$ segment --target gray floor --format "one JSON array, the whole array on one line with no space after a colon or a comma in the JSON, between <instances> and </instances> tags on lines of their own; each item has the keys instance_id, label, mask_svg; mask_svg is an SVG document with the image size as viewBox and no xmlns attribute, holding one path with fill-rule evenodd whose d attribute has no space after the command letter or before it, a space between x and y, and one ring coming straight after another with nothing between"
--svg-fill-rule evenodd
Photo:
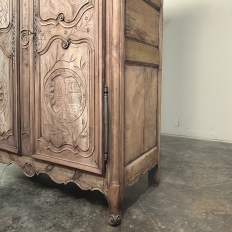
<instances>
[{"instance_id":1,"label":"gray floor","mask_svg":"<svg viewBox=\"0 0 232 232\"><path fill-rule=\"evenodd\" d=\"M7 231L25 232L66 231L70 232L79 231L87 232L94 231L123 231L168 232L173 231L177 232L200 231L228 232L232 230L232 145L230 144L164 136L162 136L162 173L160 186L156 188L147 186L147 175L143 175L137 183L126 190L122 205L123 217L122 225L116 229L108 226L106 218L107 210L107 203L103 195L97 192L86 192L81 190L73 184L63 185L58 185L53 182L45 175L40 175L31 179L24 176L21 170L13 165L6 168L0 163L0 232Z\"/></svg>"}]
</instances>

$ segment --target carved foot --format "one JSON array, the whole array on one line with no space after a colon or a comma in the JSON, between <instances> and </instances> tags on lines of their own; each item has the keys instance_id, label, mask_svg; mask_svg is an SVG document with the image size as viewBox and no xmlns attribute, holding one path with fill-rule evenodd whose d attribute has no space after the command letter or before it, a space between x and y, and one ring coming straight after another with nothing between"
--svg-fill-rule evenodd
<instances>
[{"instance_id":1,"label":"carved foot","mask_svg":"<svg viewBox=\"0 0 232 232\"><path fill-rule=\"evenodd\" d=\"M150 186L158 187L157 186L159 185L160 179L160 169L158 165L157 165L149 171L148 176L148 181Z\"/></svg>"},{"instance_id":2,"label":"carved foot","mask_svg":"<svg viewBox=\"0 0 232 232\"><path fill-rule=\"evenodd\" d=\"M120 225L121 223L121 216L119 215L110 214L108 217L109 226L110 225L115 227Z\"/></svg>"},{"instance_id":3,"label":"carved foot","mask_svg":"<svg viewBox=\"0 0 232 232\"><path fill-rule=\"evenodd\" d=\"M121 187L117 185L116 185L109 187L108 196L108 201L109 205L108 218L109 225L114 226L119 226L121 223L121 210L122 194Z\"/></svg>"}]
</instances>

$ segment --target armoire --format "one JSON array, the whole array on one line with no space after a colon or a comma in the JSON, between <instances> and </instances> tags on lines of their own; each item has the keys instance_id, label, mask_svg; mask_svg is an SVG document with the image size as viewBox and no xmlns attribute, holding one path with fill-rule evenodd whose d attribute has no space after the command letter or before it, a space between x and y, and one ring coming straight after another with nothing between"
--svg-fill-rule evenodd
<instances>
[{"instance_id":1,"label":"armoire","mask_svg":"<svg viewBox=\"0 0 232 232\"><path fill-rule=\"evenodd\" d=\"M124 189L137 181L140 175L149 170L148 181L150 185L158 185L160 177L160 127L162 56L162 31L163 17L162 10L163 0L0 0L0 162L6 165L13 163L17 164L29 178L44 172L58 183L75 182L82 190L99 190L105 195L109 203L108 220L111 226L118 226L121 221L121 214L120 210Z\"/></svg>"}]
</instances>

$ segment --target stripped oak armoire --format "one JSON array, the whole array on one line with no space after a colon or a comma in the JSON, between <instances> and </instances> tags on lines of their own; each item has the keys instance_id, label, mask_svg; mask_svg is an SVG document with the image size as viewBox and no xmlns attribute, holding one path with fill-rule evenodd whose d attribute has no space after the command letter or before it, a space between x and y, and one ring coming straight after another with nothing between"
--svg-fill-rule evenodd
<instances>
[{"instance_id":1,"label":"stripped oak armoire","mask_svg":"<svg viewBox=\"0 0 232 232\"><path fill-rule=\"evenodd\" d=\"M0 0L0 162L6 165L16 163L28 177L44 173L48 174L56 183L63 183L74 182L84 190L99 190L105 195L109 203L108 220L111 226L120 225L121 219L120 207L124 189L138 180L139 176L149 170L148 177L149 184L158 185L160 176L160 124L162 55L162 0L4 0Z\"/></svg>"}]
</instances>

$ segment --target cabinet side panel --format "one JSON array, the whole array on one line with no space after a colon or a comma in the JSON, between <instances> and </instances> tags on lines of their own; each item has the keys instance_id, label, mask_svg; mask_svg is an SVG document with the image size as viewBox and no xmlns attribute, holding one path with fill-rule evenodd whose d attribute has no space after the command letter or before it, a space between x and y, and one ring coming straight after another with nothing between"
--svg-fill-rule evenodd
<instances>
[{"instance_id":1,"label":"cabinet side panel","mask_svg":"<svg viewBox=\"0 0 232 232\"><path fill-rule=\"evenodd\" d=\"M155 7L150 7L152 6L148 3L142 0L127 0L126 3L126 37L128 37L137 41L143 42L154 46L158 46L159 42L158 36L159 22L159 13Z\"/></svg>"},{"instance_id":2,"label":"cabinet side panel","mask_svg":"<svg viewBox=\"0 0 232 232\"><path fill-rule=\"evenodd\" d=\"M162 39L161 27L162 23L162 1L140 0L126 0L126 27L125 36L126 40L125 45L125 145L125 178L128 179L126 185L132 184L139 175L158 163L159 149L159 125L160 97L159 99L160 87L158 77L160 71L161 59L161 50L160 43ZM150 157L149 165L147 166L146 157ZM134 174L137 177L131 179ZM137 168L139 165L139 171Z\"/></svg>"}]
</instances>

